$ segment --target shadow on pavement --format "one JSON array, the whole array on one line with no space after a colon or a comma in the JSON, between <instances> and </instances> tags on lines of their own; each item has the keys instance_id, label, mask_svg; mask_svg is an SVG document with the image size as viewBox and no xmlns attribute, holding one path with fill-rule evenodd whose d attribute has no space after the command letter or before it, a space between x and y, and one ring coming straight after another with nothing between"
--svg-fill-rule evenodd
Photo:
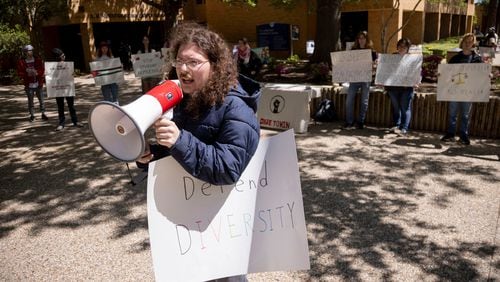
<instances>
[{"instance_id":1,"label":"shadow on pavement","mask_svg":"<svg viewBox=\"0 0 500 282\"><path fill-rule=\"evenodd\" d=\"M438 137L419 137L396 139L389 145L376 141L387 137L383 131L371 129L347 131L338 129L337 124L324 124L310 127L308 133L297 137L298 144L315 136L325 137L298 147L304 203L309 232L315 234L309 241L311 256L311 269L308 273L308 280L328 280L334 277L352 281L366 280L369 275L360 269L359 265L369 265L386 281L395 280L392 262L408 264L441 281L487 281L486 275L480 274L478 260L494 262L493 257L498 247L492 240L471 243L466 240L457 243L456 247L449 247L431 239L425 232L457 233L456 226L429 222L413 217L406 217L419 209L429 192L416 183L420 178L435 177L436 187L447 192L436 196L432 204L439 208L447 208L451 203L450 199L458 194L465 195L474 195L475 191L467 183L434 176L447 176L452 166L454 173L470 177L477 177L488 183L499 183L498 169L479 165L472 165L466 160L457 160L438 158L416 157L422 147L434 155L449 154L450 148L443 153ZM353 141L338 148L333 148L327 143L349 135ZM346 156L357 162L359 170L349 170ZM328 177L317 177L316 171L329 171ZM491 265L493 273L499 271L499 260L496 256L496 265ZM489 146L485 151L499 151L498 141L495 146ZM399 152L397 146L409 146L411 151ZM373 166L380 167L378 171L370 171ZM373 189L374 185L381 186L381 190ZM481 152L481 148L469 150ZM330 150L315 148L332 148Z\"/></svg>"},{"instance_id":2,"label":"shadow on pavement","mask_svg":"<svg viewBox=\"0 0 500 282\"><path fill-rule=\"evenodd\" d=\"M112 237L117 238L133 233L139 229L147 229L147 220L145 216L137 217L134 213L134 208L146 206L146 190L144 182L134 187L129 184L130 179L126 165L111 158L99 147L92 136L87 123L88 113L91 106L102 99L100 91L94 84L76 82L75 108L80 122L84 124L83 128L72 127L66 105L66 128L61 131L54 131L58 124L57 107L54 98L46 98L48 121L41 120L38 108L38 100L35 98L35 111L37 118L33 123L28 121L27 102L22 86L0 87L2 106L0 110L0 146L3 158L0 162L0 171L2 187L0 191L0 207L4 207L0 215L0 238L5 237L18 228L29 228L30 235L35 236L47 229L56 228L72 230L102 223L107 221L116 223L117 227ZM140 84L128 84L120 87L120 102L126 103L137 98L140 91ZM134 248L138 251L149 250L149 242L146 240ZM22 208L18 209L8 208L12 203ZM131 169L135 168L135 164L131 164Z\"/></svg>"}]
</instances>

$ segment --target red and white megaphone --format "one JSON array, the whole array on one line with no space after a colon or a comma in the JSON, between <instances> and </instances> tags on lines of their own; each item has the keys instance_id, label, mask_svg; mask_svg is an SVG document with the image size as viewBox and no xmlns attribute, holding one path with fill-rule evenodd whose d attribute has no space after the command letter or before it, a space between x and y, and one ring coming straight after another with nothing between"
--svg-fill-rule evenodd
<instances>
[{"instance_id":1,"label":"red and white megaphone","mask_svg":"<svg viewBox=\"0 0 500 282\"><path fill-rule=\"evenodd\" d=\"M178 85L173 81L167 80L152 89L131 103L122 107L113 103L105 101L100 102L93 106L89 114L89 126L92 133L98 143L108 154L121 161L129 162L134 161L142 155L145 149L146 143L144 136L145 131L159 118L166 113L167 114L181 101L183 96L182 91Z\"/></svg>"}]
</instances>

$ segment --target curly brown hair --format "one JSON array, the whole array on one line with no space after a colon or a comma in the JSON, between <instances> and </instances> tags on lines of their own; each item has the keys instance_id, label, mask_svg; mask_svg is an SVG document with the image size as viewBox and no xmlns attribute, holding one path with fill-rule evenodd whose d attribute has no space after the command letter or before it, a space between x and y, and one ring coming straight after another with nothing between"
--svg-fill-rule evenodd
<instances>
[{"instance_id":1,"label":"curly brown hair","mask_svg":"<svg viewBox=\"0 0 500 282\"><path fill-rule=\"evenodd\" d=\"M233 59L232 54L222 36L198 24L192 23L183 23L176 27L171 36L170 45L172 49L173 58L176 58L180 47L192 43L201 49L207 56L211 66L211 72L207 84L197 93L190 93L191 96L186 105L186 110L193 118L197 118L205 111L213 106L222 104L230 89L237 84L237 69Z\"/></svg>"}]
</instances>

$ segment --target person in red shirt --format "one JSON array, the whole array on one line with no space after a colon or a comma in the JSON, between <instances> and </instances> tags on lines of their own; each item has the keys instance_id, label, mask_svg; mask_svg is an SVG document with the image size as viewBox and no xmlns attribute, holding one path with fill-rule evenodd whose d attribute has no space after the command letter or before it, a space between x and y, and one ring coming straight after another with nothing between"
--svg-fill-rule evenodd
<instances>
[{"instance_id":1,"label":"person in red shirt","mask_svg":"<svg viewBox=\"0 0 500 282\"><path fill-rule=\"evenodd\" d=\"M25 57L18 61L17 70L18 76L23 80L27 97L28 97L28 108L31 122L35 120L34 111L34 98L35 94L38 99L40 105L41 117L44 120L49 120L45 114L45 109L43 88L44 78L44 64L42 60L38 58L33 55L33 51L34 49L32 45L26 45L23 49Z\"/></svg>"}]
</instances>

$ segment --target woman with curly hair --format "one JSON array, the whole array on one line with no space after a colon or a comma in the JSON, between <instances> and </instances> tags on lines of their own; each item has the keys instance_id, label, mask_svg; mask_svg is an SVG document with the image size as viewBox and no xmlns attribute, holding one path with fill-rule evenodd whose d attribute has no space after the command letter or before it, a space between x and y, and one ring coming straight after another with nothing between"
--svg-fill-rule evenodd
<instances>
[{"instance_id":1,"label":"woman with curly hair","mask_svg":"<svg viewBox=\"0 0 500 282\"><path fill-rule=\"evenodd\" d=\"M155 122L157 145L152 145L138 161L139 167L169 154L191 175L203 181L216 185L224 185L236 183L255 152L259 141L260 129L256 114L260 90L259 83L242 76L238 77L238 73L231 53L224 40L216 33L196 24L186 23L178 26L173 33L170 43L175 61L173 62L183 93L183 101L175 108L172 120L162 118Z\"/></svg>"}]
</instances>

